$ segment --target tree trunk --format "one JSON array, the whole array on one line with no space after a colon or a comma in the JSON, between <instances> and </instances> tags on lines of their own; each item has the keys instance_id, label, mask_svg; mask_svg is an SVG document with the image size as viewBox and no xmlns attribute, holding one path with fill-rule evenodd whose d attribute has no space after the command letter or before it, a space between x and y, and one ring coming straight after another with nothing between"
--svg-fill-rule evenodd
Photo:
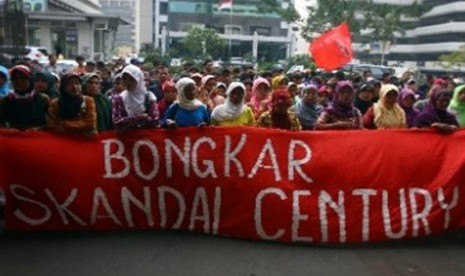
<instances>
[{"instance_id":1,"label":"tree trunk","mask_svg":"<svg viewBox=\"0 0 465 276\"><path fill-rule=\"evenodd\" d=\"M387 42L385 41L382 42L381 57L381 65L384 65L385 57L386 46Z\"/></svg>"}]
</instances>

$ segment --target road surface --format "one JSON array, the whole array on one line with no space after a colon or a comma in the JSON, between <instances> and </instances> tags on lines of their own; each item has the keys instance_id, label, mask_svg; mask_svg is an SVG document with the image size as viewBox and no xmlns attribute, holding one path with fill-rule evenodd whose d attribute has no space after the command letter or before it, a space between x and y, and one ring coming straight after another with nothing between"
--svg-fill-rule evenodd
<instances>
[{"instance_id":1,"label":"road surface","mask_svg":"<svg viewBox=\"0 0 465 276\"><path fill-rule=\"evenodd\" d=\"M336 247L280 244L265 242L257 242L195 234L191 233L162 231L163 232L118 232L38 233L30 234L4 233L0 234L0 275L132 275L258 275L377 275L465 275L465 231L452 233L445 236L413 241L395 242L380 244Z\"/></svg>"}]
</instances>

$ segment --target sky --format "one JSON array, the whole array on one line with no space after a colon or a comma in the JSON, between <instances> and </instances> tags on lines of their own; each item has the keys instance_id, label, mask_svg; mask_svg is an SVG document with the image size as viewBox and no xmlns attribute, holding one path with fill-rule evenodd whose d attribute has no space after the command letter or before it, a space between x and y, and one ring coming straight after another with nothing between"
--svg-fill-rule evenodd
<instances>
[{"instance_id":1,"label":"sky","mask_svg":"<svg viewBox=\"0 0 465 276\"><path fill-rule=\"evenodd\" d=\"M310 4L314 4L315 0L295 0L295 6L297 10L300 14L302 18L306 18L307 14L307 10L306 6ZM307 52L308 50L309 44L302 38L300 34L298 34L297 37L298 39L296 47L299 54L303 54Z\"/></svg>"}]
</instances>

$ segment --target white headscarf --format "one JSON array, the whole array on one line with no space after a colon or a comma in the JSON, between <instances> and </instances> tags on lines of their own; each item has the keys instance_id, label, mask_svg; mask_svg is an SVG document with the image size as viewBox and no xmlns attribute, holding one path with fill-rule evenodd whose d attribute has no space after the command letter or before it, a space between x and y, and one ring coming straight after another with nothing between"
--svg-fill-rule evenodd
<instances>
[{"instance_id":1,"label":"white headscarf","mask_svg":"<svg viewBox=\"0 0 465 276\"><path fill-rule=\"evenodd\" d=\"M137 84L136 88L132 91L124 90L121 95L124 105L129 117L136 117L146 112L145 100L148 93L150 101L156 101L156 96L148 92L145 86L145 82L143 73L140 68L134 65L128 65L123 69L122 74L126 73L136 80Z\"/></svg>"},{"instance_id":2,"label":"white headscarf","mask_svg":"<svg viewBox=\"0 0 465 276\"><path fill-rule=\"evenodd\" d=\"M203 77L202 76L201 85L204 86L205 86L208 81L212 79L215 79L215 76L211 75L207 75Z\"/></svg>"},{"instance_id":3,"label":"white headscarf","mask_svg":"<svg viewBox=\"0 0 465 276\"><path fill-rule=\"evenodd\" d=\"M218 121L226 121L233 120L241 116L247 106L244 104L245 94L246 89L245 85L240 82L232 82L229 86L226 92L227 97L225 103L220 105L213 109L212 114L212 118ZM237 88L241 88L244 92L244 96L241 103L238 105L233 104L230 99L231 92Z\"/></svg>"},{"instance_id":4,"label":"white headscarf","mask_svg":"<svg viewBox=\"0 0 465 276\"><path fill-rule=\"evenodd\" d=\"M179 93L178 96L178 103L181 108L188 110L195 110L204 105L202 102L195 98L192 100L187 99L185 95L185 89L189 84L193 84L195 87L195 82L191 78L185 77L180 79L179 79L176 84L176 88Z\"/></svg>"}]
</instances>

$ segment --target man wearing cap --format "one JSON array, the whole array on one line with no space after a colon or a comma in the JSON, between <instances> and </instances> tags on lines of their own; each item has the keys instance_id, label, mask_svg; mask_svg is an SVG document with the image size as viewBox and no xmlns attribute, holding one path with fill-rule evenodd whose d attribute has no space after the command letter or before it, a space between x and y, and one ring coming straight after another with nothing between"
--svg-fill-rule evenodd
<instances>
[{"instance_id":1,"label":"man wearing cap","mask_svg":"<svg viewBox=\"0 0 465 276\"><path fill-rule=\"evenodd\" d=\"M0 100L0 127L5 128L12 128L21 130L38 129L44 128L46 124L46 116L49 102L49 98L45 95L41 93L36 93L33 89L33 78L31 70L26 65L17 65L12 68L10 72L12 87L13 85L13 91L5 97Z\"/></svg>"}]
</instances>

